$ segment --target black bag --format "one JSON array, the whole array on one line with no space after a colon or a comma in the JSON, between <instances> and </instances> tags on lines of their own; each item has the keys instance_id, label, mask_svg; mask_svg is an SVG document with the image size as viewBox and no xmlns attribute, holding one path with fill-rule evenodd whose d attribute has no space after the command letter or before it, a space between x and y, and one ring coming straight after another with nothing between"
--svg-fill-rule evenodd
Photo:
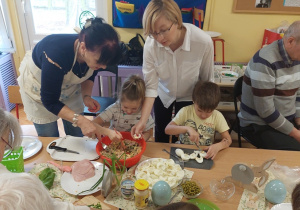
<instances>
[{"instance_id":1,"label":"black bag","mask_svg":"<svg viewBox=\"0 0 300 210\"><path fill-rule=\"evenodd\" d=\"M139 39L139 36L142 40L144 46L145 41L143 37L139 34L137 32L136 36L131 39L128 44L126 44L123 42L120 43L120 46L122 51L123 57L119 65L138 66L142 66L143 60L143 47Z\"/></svg>"}]
</instances>

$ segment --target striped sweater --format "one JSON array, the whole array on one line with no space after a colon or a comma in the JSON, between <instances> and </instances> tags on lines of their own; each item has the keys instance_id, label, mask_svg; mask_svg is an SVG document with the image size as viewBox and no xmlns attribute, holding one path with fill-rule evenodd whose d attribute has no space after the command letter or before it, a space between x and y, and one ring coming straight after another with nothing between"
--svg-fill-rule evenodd
<instances>
[{"instance_id":1,"label":"striped sweater","mask_svg":"<svg viewBox=\"0 0 300 210\"><path fill-rule=\"evenodd\" d=\"M242 91L241 108L239 115L241 127L245 127L251 124L268 125L281 132L288 135L292 130L294 126L291 123L295 117L300 117L300 61L292 61L285 50L282 40L278 40L258 51L250 61L244 75Z\"/></svg>"}]
</instances>

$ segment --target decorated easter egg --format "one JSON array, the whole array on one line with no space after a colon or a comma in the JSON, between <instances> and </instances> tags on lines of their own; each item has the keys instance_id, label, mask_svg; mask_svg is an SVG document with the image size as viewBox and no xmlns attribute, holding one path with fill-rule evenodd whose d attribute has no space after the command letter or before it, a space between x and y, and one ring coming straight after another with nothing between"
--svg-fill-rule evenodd
<instances>
[{"instance_id":1,"label":"decorated easter egg","mask_svg":"<svg viewBox=\"0 0 300 210\"><path fill-rule=\"evenodd\" d=\"M270 202L274 204L278 204L283 202L285 200L287 192L286 189L285 185L279 180L271 180L266 186L264 192L265 198Z\"/></svg>"},{"instance_id":2,"label":"decorated easter egg","mask_svg":"<svg viewBox=\"0 0 300 210\"><path fill-rule=\"evenodd\" d=\"M157 205L162 206L168 204L171 198L171 196L172 192L170 187L168 183L164 181L158 181L153 185L151 194L153 202Z\"/></svg>"}]
</instances>

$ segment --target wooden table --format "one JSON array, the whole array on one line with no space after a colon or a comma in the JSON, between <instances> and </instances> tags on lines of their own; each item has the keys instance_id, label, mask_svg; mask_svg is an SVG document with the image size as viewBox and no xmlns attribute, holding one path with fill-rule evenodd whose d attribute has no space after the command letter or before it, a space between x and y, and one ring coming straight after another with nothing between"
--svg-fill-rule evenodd
<instances>
[{"instance_id":1,"label":"wooden table","mask_svg":"<svg viewBox=\"0 0 300 210\"><path fill-rule=\"evenodd\" d=\"M232 198L224 202L217 200L212 193L209 186L211 180L214 179L221 180L226 176L231 175L231 169L234 164L241 162L250 165L261 165L266 159L276 158L276 162L281 165L285 165L291 167L299 165L300 152L287 151L254 149L240 148L229 148L220 152L214 161L214 164L211 170L204 170L189 168L186 169L196 172L192 177L200 181L204 188L204 192L198 197L205 199L210 200L222 209L237 209L243 190L242 188L236 186L236 191ZM185 145L162 143L148 142L146 150L144 154L146 156L154 158L169 158L169 155L161 150L163 149L170 151L170 147L197 148L192 145ZM35 163L44 163L52 159L46 151L47 145L56 138L39 137L43 144L42 150L34 156L25 160L25 171L28 171L33 168ZM101 196L101 192L98 192L93 195L103 202L104 198ZM72 165L74 162L64 162L64 165ZM113 209L118 209L114 207Z\"/></svg>"}]
</instances>

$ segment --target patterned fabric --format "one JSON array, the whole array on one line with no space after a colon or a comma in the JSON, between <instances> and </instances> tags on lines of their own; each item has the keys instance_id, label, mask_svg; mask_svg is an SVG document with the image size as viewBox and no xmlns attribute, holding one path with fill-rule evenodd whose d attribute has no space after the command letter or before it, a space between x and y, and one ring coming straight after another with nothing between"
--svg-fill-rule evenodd
<instances>
[{"instance_id":1,"label":"patterned fabric","mask_svg":"<svg viewBox=\"0 0 300 210\"><path fill-rule=\"evenodd\" d=\"M120 193L120 188L118 189L116 188L112 190L112 191L107 197L104 201L104 202L119 208L122 209L138 209L135 207L134 200L129 200L123 199L123 198ZM158 208L158 206L153 203L151 196L151 192L150 191L150 196L148 206L144 209L149 210L154 210ZM180 193L170 202L173 203L180 202L182 199L184 194ZM184 169L185 174L185 178L192 178L192 177L194 173L195 172ZM144 161L145 160L149 159L149 157L143 156L139 162L140 163ZM172 196L176 193L179 187L174 187L176 188L172 189ZM135 169L135 167L133 167L126 173L134 173ZM137 163L136 167L138 165Z\"/></svg>"},{"instance_id":2,"label":"patterned fabric","mask_svg":"<svg viewBox=\"0 0 300 210\"><path fill-rule=\"evenodd\" d=\"M285 49L282 40L278 40L258 51L250 61L245 72L242 93L241 111L239 115L241 126L245 127L251 124L268 125L285 134L289 134L292 130L294 126L291 122L295 117L300 117L300 99L299 95L300 79L300 61L292 61Z\"/></svg>"},{"instance_id":3,"label":"patterned fabric","mask_svg":"<svg viewBox=\"0 0 300 210\"><path fill-rule=\"evenodd\" d=\"M128 115L122 111L120 102L116 102L104 110L98 117L99 117L105 122L110 122L110 128L112 129L114 128L119 131L131 131L131 128L137 123L138 123L141 117L141 109L139 112ZM144 131L147 131L154 127L154 121L151 115L150 115L145 128Z\"/></svg>"},{"instance_id":4,"label":"patterned fabric","mask_svg":"<svg viewBox=\"0 0 300 210\"><path fill-rule=\"evenodd\" d=\"M219 111L215 110L213 111L212 115L208 118L204 120L200 119L197 115L195 111L194 105L190 105L190 106L183 107L176 115L172 121L178 125L181 126L188 126L193 128L198 132L200 137L200 142L199 140L200 145L208 145L206 146L213 144L215 132L223 133L229 129L228 125L223 115ZM190 139L188 133L187 133L179 135L179 139L180 141L185 144L194 144Z\"/></svg>"},{"instance_id":5,"label":"patterned fabric","mask_svg":"<svg viewBox=\"0 0 300 210\"><path fill-rule=\"evenodd\" d=\"M243 194L239 203L238 210L258 210L256 209L263 210L268 210L272 208L273 204L272 204L265 199L264 192L265 187L268 182L275 179L274 175L268 170L266 171L269 173L269 177L267 181L264 185L259 188L257 193L254 193L248 190L244 189ZM286 199L282 202L285 203L290 203L291 201L291 195L288 191L287 194ZM255 178L253 182L256 186L257 186L259 179L260 178Z\"/></svg>"}]
</instances>

